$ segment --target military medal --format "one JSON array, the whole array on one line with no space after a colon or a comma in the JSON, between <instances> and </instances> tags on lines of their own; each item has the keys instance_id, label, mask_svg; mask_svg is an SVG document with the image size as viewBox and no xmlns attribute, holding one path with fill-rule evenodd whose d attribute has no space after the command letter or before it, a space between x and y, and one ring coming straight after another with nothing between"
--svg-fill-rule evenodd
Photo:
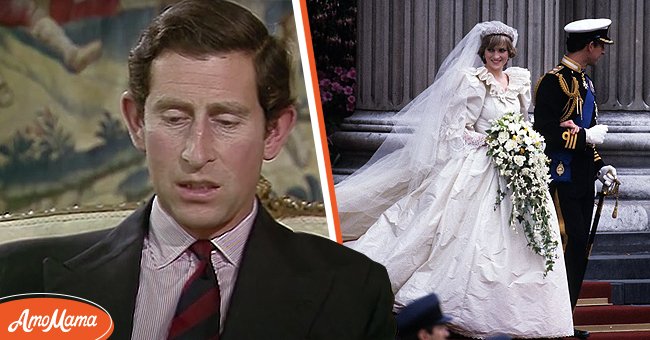
<instances>
[{"instance_id":1,"label":"military medal","mask_svg":"<svg viewBox=\"0 0 650 340\"><path fill-rule=\"evenodd\" d=\"M562 176L565 170L563 163L562 164L561 160L556 168L556 173L559 175L557 176Z\"/></svg>"}]
</instances>

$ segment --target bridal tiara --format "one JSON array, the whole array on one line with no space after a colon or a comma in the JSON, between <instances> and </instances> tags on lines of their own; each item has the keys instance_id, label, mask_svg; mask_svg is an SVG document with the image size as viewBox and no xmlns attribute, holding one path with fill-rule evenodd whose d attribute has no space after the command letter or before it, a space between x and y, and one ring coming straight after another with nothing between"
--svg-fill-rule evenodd
<instances>
[{"instance_id":1,"label":"bridal tiara","mask_svg":"<svg viewBox=\"0 0 650 340\"><path fill-rule=\"evenodd\" d=\"M482 38L488 35L504 35L510 38L512 42L515 42L517 37L517 30L500 22L490 22L481 33L481 38Z\"/></svg>"}]
</instances>

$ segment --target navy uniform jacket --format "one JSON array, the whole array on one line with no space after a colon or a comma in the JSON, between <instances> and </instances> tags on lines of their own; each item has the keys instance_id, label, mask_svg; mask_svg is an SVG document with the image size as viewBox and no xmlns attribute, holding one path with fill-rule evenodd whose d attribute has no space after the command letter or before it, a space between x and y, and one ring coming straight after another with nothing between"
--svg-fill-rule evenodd
<instances>
[{"instance_id":1,"label":"navy uniform jacket","mask_svg":"<svg viewBox=\"0 0 650 340\"><path fill-rule=\"evenodd\" d=\"M277 223L262 207L258 212L245 249L221 339L394 339L396 327L392 312L393 297L386 269L359 253L318 236L293 232ZM77 296L93 301L108 310L116 326L111 339L130 339L139 278L143 240L149 228L151 203L135 212L114 229L70 236L14 242L0 246L0 296L34 292L51 292Z\"/></svg>"},{"instance_id":2,"label":"navy uniform jacket","mask_svg":"<svg viewBox=\"0 0 650 340\"><path fill-rule=\"evenodd\" d=\"M536 87L535 94L534 127L546 140L546 147L545 151L551 160L550 169L552 178L556 181L571 182L578 193L586 194L593 190L597 171L605 165L594 146L586 143L586 134L583 128L575 135L570 134L570 129L560 127L560 123L569 120L579 121L584 102L587 97L587 87L591 87L592 93L594 93L592 81L581 70L579 64L564 55L561 63L541 78ZM592 105L591 120L584 123L583 127L591 127L597 124L596 120L598 111L594 96ZM588 114L582 111L582 115Z\"/></svg>"}]
</instances>

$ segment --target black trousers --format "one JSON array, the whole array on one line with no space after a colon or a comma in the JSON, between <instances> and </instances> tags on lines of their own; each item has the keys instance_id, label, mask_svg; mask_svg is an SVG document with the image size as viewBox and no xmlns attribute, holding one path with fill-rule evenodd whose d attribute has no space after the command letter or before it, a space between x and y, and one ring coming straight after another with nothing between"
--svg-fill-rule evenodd
<instances>
[{"instance_id":1,"label":"black trousers","mask_svg":"<svg viewBox=\"0 0 650 340\"><path fill-rule=\"evenodd\" d=\"M554 202L560 224L560 229L563 229L562 242L566 244L564 255L570 296L572 309L576 306L582 283L585 273L588 261L587 246L594 206L594 189L593 185L589 188L579 188L571 183L551 183L550 188L550 192Z\"/></svg>"}]
</instances>

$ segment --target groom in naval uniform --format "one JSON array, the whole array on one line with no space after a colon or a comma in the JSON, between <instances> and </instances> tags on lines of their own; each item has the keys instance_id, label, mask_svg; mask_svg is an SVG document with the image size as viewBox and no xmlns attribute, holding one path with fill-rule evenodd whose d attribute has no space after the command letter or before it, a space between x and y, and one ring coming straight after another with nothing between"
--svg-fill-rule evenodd
<instances>
[{"instance_id":1,"label":"groom in naval uniform","mask_svg":"<svg viewBox=\"0 0 650 340\"><path fill-rule=\"evenodd\" d=\"M535 93L534 128L545 138L546 144L545 152L551 161L550 166L551 183L549 189L555 205L562 234L567 275L572 309L576 306L587 264L587 246L594 204L594 182L597 177L608 187L616 177L616 169L610 165L606 165L596 150L596 146L603 143L608 127L597 122L598 110L596 102L594 85L585 72L586 66L595 66L600 57L605 54L605 46L614 42L608 37L608 30L612 21L608 19L586 19L568 23L564 28L568 35L566 43L568 53L562 58L561 63L544 75L538 82ZM588 333L576 330L576 336L587 337Z\"/></svg>"},{"instance_id":2,"label":"groom in naval uniform","mask_svg":"<svg viewBox=\"0 0 650 340\"><path fill-rule=\"evenodd\" d=\"M254 197L262 163L277 156L297 118L290 91L291 57L281 41L269 35L265 26L250 11L230 2L214 0L189 0L177 2L155 19L143 33L129 58L129 88L122 98L122 111L134 145L144 152L156 196L113 229L63 237L22 241L0 246L0 296L39 292L61 293L80 297L97 303L110 313L115 326L111 339L166 339L178 318L176 313L192 288L184 289L204 277L218 283L206 288L217 298L204 307L195 304L197 315L210 317L191 331L205 326L221 339L394 339L396 328L392 312L393 296L385 268L359 253L318 236L295 233L277 223ZM194 251L198 243L205 246L206 253ZM206 334L184 338L204 339Z\"/></svg>"}]
</instances>

